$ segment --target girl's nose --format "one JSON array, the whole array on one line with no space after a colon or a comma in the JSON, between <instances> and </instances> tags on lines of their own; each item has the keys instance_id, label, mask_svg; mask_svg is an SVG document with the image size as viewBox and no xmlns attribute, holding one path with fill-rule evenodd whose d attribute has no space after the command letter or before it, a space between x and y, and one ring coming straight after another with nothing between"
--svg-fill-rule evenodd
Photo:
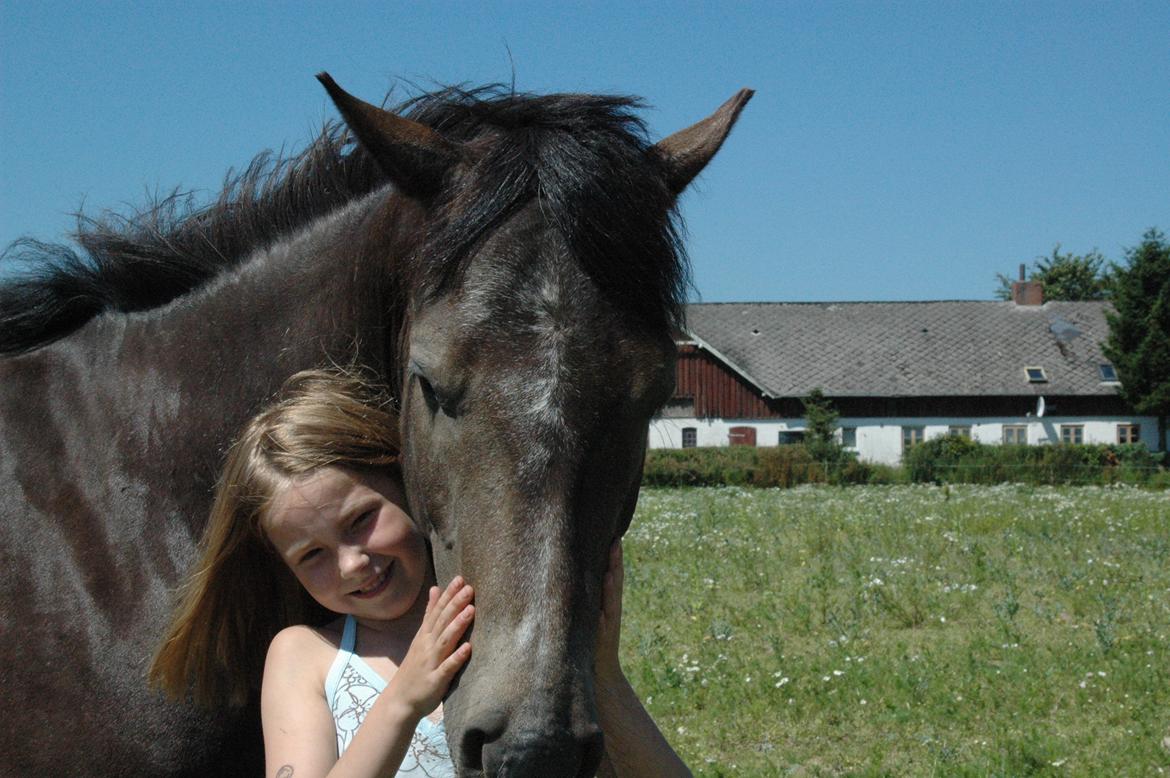
<instances>
[{"instance_id":1,"label":"girl's nose","mask_svg":"<svg viewBox=\"0 0 1170 778\"><path fill-rule=\"evenodd\" d=\"M338 559L340 571L343 577L356 577L362 575L365 568L368 564L369 558L363 548L356 546L343 546L339 551Z\"/></svg>"}]
</instances>

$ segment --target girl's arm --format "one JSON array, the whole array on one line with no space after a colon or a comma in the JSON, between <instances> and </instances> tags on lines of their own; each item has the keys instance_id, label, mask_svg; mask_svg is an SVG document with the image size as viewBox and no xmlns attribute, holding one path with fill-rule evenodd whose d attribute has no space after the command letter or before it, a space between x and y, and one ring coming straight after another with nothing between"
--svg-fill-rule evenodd
<instances>
[{"instance_id":1,"label":"girl's arm","mask_svg":"<svg viewBox=\"0 0 1170 778\"><path fill-rule=\"evenodd\" d=\"M335 725L323 692L323 673L305 673L307 652L312 649L305 635L313 635L307 628L293 628L281 632L273 642L266 662L261 704L268 778L309 778L353 776L393 776L401 764L420 719L438 706L454 675L470 656L470 644L456 645L473 618L472 591L458 576L440 596L437 586L430 590L422 626L389 684L375 702L342 757L337 759Z\"/></svg>"},{"instance_id":2,"label":"girl's arm","mask_svg":"<svg viewBox=\"0 0 1170 778\"><path fill-rule=\"evenodd\" d=\"M266 761L266 776L284 778L307 776L325 776L336 759L336 737L331 713L324 696L324 678L336 650L307 626L294 626L282 630L271 642L265 662L261 696L261 709Z\"/></svg>"},{"instance_id":3,"label":"girl's arm","mask_svg":"<svg viewBox=\"0 0 1170 778\"><path fill-rule=\"evenodd\" d=\"M618 652L619 647L622 595L624 579L621 545L619 540L611 547L609 565L604 581L602 609L597 641L595 666L598 711L605 742L605 752L599 775L615 775L620 777L643 776L650 778L666 778L672 776L691 776L691 772L669 744L642 704L621 669Z\"/></svg>"}]
</instances>

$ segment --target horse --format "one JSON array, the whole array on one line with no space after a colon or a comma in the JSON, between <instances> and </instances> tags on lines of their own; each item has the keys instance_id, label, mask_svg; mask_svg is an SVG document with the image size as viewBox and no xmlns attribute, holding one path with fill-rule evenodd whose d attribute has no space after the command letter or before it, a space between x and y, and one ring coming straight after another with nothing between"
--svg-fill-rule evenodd
<instances>
[{"instance_id":1,"label":"horse","mask_svg":"<svg viewBox=\"0 0 1170 778\"><path fill-rule=\"evenodd\" d=\"M603 748L593 694L592 655L607 549L627 528L636 505L650 417L673 391L676 328L689 279L675 202L718 150L753 92L744 89L699 123L651 144L634 98L577 94L528 95L501 87L442 88L390 109L360 101L323 73L318 76L340 114L303 153L283 160L263 154L228 180L217 201L197 207L176 194L130 214L84 218L76 237L82 251L23 239L5 252L27 268L0 283L0 654L2 658L0 764L22 775L255 775L263 768L256 706L210 712L166 700L146 685L144 672L200 535L222 454L234 434L295 370L328 363L365 365L390 385L400 404L403 466L412 514L427 538L440 581L460 573L476 587L475 655L444 701L448 738L459 775L589 775L598 767Z\"/></svg>"}]
</instances>

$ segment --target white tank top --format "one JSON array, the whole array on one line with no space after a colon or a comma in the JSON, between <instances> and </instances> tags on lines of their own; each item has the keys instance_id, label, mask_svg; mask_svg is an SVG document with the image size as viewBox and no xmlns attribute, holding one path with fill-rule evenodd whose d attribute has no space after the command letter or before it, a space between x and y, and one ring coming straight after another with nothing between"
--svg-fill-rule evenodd
<instances>
[{"instance_id":1,"label":"white tank top","mask_svg":"<svg viewBox=\"0 0 1170 778\"><path fill-rule=\"evenodd\" d=\"M356 641L357 622L352 615L347 615L339 651L325 682L325 694L333 715L336 730L338 757L345 751L375 701L386 687L386 681L353 651ZM443 722L435 723L425 716L417 726L397 775L401 778L454 778L454 766L449 753Z\"/></svg>"}]
</instances>

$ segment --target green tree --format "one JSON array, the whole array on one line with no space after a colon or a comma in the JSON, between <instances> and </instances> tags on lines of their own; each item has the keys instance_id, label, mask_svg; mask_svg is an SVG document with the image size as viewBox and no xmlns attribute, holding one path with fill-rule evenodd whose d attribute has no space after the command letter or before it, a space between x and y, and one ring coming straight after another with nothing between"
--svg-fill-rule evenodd
<instances>
[{"instance_id":1,"label":"green tree","mask_svg":"<svg viewBox=\"0 0 1170 778\"><path fill-rule=\"evenodd\" d=\"M841 464L846 458L846 452L836 436L836 428L839 415L832 407L831 403L820 388L814 388L806 398L801 398L804 407L806 424L804 444L812 457L832 468Z\"/></svg>"},{"instance_id":2,"label":"green tree","mask_svg":"<svg viewBox=\"0 0 1170 778\"><path fill-rule=\"evenodd\" d=\"M1137 412L1158 416L1158 449L1166 451L1166 418L1170 413L1170 245L1160 231L1152 229L1145 233L1140 244L1126 252L1126 264L1113 266L1112 300L1114 311L1106 313L1110 331L1102 351L1116 368L1121 384L1121 394Z\"/></svg>"},{"instance_id":3,"label":"green tree","mask_svg":"<svg viewBox=\"0 0 1170 778\"><path fill-rule=\"evenodd\" d=\"M1095 249L1086 254L1061 253L1059 243L1053 249L1050 257L1037 257L1028 276L1029 280L1042 283L1044 300L1103 300L1109 296L1110 280L1105 257ZM1012 300L1011 288L1013 280L1002 274L996 274L1000 285L996 292L997 299Z\"/></svg>"}]
</instances>

